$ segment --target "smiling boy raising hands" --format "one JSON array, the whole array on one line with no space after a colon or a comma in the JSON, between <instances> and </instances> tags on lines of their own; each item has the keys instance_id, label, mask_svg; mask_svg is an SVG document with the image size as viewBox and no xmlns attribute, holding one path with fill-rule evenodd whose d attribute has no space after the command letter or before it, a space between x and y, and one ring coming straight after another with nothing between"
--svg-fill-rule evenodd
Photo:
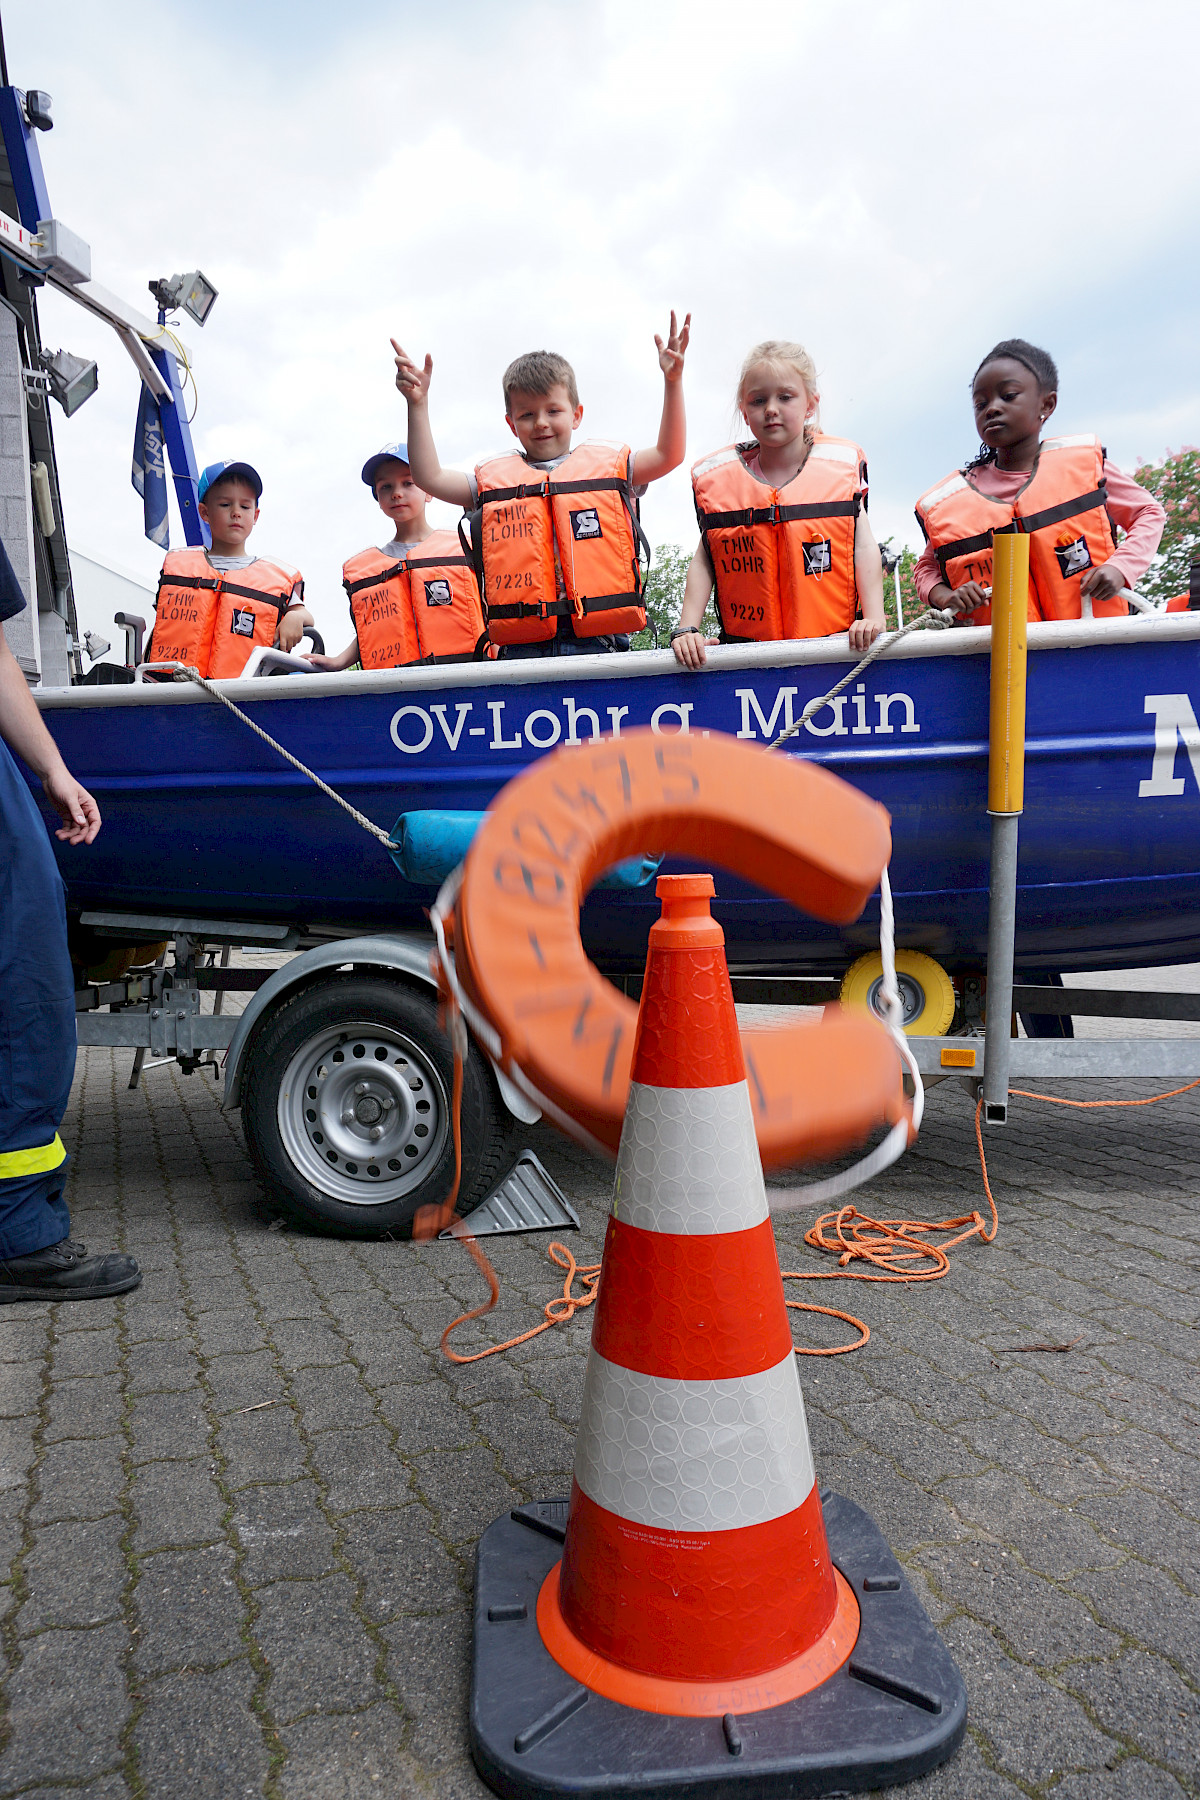
<instances>
[{"instance_id":1,"label":"smiling boy raising hands","mask_svg":"<svg viewBox=\"0 0 1200 1800\"><path fill-rule=\"evenodd\" d=\"M629 634L644 628L646 614L641 604L642 553L650 554L638 517L638 501L647 486L681 464L687 441L681 377L690 334L690 313L679 328L673 311L667 341L654 337L665 387L657 444L635 453L627 445L600 441L572 442L583 416L573 369L562 356L534 351L511 362L503 378L506 423L521 448L482 461L471 475L442 468L430 429L428 404L432 357L419 368L395 340L396 382L408 405L408 444L413 479L424 491L468 511L474 561L488 620L488 636L505 657L530 657L627 649Z\"/></svg>"}]
</instances>

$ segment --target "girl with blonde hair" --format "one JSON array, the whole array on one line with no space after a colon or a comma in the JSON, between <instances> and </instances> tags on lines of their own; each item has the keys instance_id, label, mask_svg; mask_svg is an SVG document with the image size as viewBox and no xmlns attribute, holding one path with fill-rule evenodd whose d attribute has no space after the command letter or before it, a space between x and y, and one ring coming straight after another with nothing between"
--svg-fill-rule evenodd
<instances>
[{"instance_id":1,"label":"girl with blonde hair","mask_svg":"<svg viewBox=\"0 0 1200 1800\"><path fill-rule=\"evenodd\" d=\"M705 663L707 642L733 643L815 637L846 632L851 650L865 650L885 627L880 552L867 518L867 465L862 450L851 441L826 435L819 429L817 375L811 355L798 343L770 339L752 348L741 367L736 403L751 437L701 458L691 469L700 540L689 566L682 611L670 640L680 666L697 671ZM715 586L720 638L706 640L701 622Z\"/></svg>"}]
</instances>

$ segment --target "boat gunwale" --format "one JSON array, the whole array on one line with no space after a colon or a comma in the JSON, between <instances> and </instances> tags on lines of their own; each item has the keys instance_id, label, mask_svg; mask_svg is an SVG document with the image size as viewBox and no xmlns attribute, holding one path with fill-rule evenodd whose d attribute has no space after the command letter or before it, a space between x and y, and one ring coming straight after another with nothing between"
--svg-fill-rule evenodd
<instances>
[{"instance_id":1,"label":"boat gunwale","mask_svg":"<svg viewBox=\"0 0 1200 1800\"><path fill-rule=\"evenodd\" d=\"M394 670L317 673L307 676L223 680L217 686L234 701L293 700L387 693L413 693L478 686L525 686L557 681L635 680L672 674L697 679L680 668L670 650L615 654L411 666ZM1200 639L1200 611L1073 621L1033 622L1028 627L1029 653L1147 643L1156 637L1169 644ZM711 647L705 672L770 672L813 666L853 666L862 657L826 638ZM31 689L42 709L213 704L213 697L192 682L174 682ZM929 657L983 656L990 652L990 626L914 631L879 658L880 664Z\"/></svg>"}]
</instances>

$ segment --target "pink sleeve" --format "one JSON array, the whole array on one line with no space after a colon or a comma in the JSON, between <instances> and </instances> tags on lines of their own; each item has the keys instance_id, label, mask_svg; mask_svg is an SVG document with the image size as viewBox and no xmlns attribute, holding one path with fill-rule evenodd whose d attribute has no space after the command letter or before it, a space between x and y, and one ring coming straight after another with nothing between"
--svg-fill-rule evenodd
<instances>
[{"instance_id":1,"label":"pink sleeve","mask_svg":"<svg viewBox=\"0 0 1200 1800\"><path fill-rule=\"evenodd\" d=\"M1131 590L1146 571L1158 549L1166 521L1166 514L1159 502L1142 486L1106 459L1104 469L1107 486L1108 511L1116 524L1127 534L1109 561L1124 575Z\"/></svg>"},{"instance_id":2,"label":"pink sleeve","mask_svg":"<svg viewBox=\"0 0 1200 1800\"><path fill-rule=\"evenodd\" d=\"M915 566L914 577L918 596L922 607L928 606L930 594L934 586L942 582L943 578L934 547L927 543Z\"/></svg>"}]
</instances>

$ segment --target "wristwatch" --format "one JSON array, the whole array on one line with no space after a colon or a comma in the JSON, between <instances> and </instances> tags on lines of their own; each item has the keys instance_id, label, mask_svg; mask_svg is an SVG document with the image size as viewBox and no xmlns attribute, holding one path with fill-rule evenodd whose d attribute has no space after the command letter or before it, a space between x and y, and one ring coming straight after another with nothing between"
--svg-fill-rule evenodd
<instances>
[{"instance_id":1,"label":"wristwatch","mask_svg":"<svg viewBox=\"0 0 1200 1800\"><path fill-rule=\"evenodd\" d=\"M693 633L703 635L702 627L698 625L689 625L687 626L678 626L672 629L669 635L669 641L672 645L676 639L681 636L686 634Z\"/></svg>"}]
</instances>

